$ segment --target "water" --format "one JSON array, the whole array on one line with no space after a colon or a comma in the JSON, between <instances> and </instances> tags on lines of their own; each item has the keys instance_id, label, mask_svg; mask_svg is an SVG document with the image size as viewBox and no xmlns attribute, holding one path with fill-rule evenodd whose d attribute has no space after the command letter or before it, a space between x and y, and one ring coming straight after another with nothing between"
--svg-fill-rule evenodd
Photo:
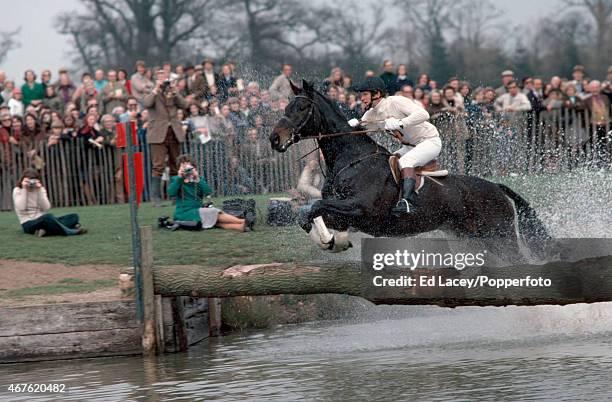
<instances>
[{"instance_id":1,"label":"water","mask_svg":"<svg viewBox=\"0 0 612 402\"><path fill-rule=\"evenodd\" d=\"M135 357L28 363L0 367L0 400L23 401L90 400L94 401L159 400L440 400L513 400L536 399L561 400L606 400L612 398L612 303L588 305L493 308L464 308L449 310L434 307L412 308L413 316L368 322L331 322L281 327L257 333L237 334L202 343L186 353L160 356L151 360ZM6 385L15 382L61 382L67 385L69 393L62 395L6 394ZM382 316L398 312L400 307L376 307Z\"/></svg>"}]
</instances>

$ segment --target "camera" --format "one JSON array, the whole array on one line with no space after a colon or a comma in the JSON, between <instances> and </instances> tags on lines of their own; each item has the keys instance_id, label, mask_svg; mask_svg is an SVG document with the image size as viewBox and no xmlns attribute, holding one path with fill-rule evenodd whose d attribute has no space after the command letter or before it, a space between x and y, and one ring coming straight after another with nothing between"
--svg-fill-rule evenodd
<instances>
[{"instance_id":1,"label":"camera","mask_svg":"<svg viewBox=\"0 0 612 402\"><path fill-rule=\"evenodd\" d=\"M194 168L192 166L188 166L183 169L183 176L187 178L187 177L191 177L193 174Z\"/></svg>"},{"instance_id":2,"label":"camera","mask_svg":"<svg viewBox=\"0 0 612 402\"><path fill-rule=\"evenodd\" d=\"M34 189L32 188L36 188L39 182L39 180L35 179L29 179L28 182L28 187Z\"/></svg>"},{"instance_id":3,"label":"camera","mask_svg":"<svg viewBox=\"0 0 612 402\"><path fill-rule=\"evenodd\" d=\"M170 88L172 81L169 79L165 79L167 80L164 80L160 87L161 91L161 92L165 92Z\"/></svg>"}]
</instances>

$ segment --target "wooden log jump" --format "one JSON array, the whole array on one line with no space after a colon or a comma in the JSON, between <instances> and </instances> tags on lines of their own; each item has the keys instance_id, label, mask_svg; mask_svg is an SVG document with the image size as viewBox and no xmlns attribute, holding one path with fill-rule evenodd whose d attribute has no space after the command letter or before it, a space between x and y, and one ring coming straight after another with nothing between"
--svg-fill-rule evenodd
<instances>
[{"instance_id":1,"label":"wooden log jump","mask_svg":"<svg viewBox=\"0 0 612 402\"><path fill-rule=\"evenodd\" d=\"M463 286L450 287L438 286L387 287L373 290L362 273L360 262L276 263L215 268L198 266L153 266L154 293L167 296L219 297L268 295L281 294L316 294L329 293L344 294L362 297L376 304L433 305L446 307L469 306L490 306L589 303L612 301L612 256L583 259L577 262L552 262L542 265L523 265L504 268L471 267L460 271L453 269L420 269L404 272L407 277L436 276L443 282L447 279L456 280L477 278L482 275L492 279L524 277L541 277L551 279L551 287L526 287L498 288L487 286L470 288Z\"/></svg>"}]
</instances>

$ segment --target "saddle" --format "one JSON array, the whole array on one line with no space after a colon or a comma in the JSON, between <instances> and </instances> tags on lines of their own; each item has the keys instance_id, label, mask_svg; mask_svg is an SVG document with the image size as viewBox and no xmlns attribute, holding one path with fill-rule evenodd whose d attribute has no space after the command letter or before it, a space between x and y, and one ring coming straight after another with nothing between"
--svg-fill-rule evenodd
<instances>
[{"instance_id":1,"label":"saddle","mask_svg":"<svg viewBox=\"0 0 612 402\"><path fill-rule=\"evenodd\" d=\"M440 169L436 159L435 159L422 166L416 168L417 181L415 186L417 193L424 183L423 177L428 177L432 178L434 177L441 178L445 177L450 173L445 169ZM401 170L399 164L399 157L395 155L391 155L389 158L389 166L394 179L397 184L400 184L401 180ZM441 184L436 179L431 179L439 184Z\"/></svg>"}]
</instances>

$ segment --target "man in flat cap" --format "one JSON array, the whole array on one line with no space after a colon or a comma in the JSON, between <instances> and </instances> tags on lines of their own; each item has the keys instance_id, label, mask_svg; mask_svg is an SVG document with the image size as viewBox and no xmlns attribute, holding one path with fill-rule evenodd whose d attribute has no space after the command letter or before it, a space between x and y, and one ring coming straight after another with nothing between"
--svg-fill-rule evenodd
<instances>
[{"instance_id":1,"label":"man in flat cap","mask_svg":"<svg viewBox=\"0 0 612 402\"><path fill-rule=\"evenodd\" d=\"M508 93L507 85L512 81L514 81L514 75L513 71L509 70L504 70L501 74L502 82L502 86L498 87L495 91L496 95L499 96Z\"/></svg>"}]
</instances>

